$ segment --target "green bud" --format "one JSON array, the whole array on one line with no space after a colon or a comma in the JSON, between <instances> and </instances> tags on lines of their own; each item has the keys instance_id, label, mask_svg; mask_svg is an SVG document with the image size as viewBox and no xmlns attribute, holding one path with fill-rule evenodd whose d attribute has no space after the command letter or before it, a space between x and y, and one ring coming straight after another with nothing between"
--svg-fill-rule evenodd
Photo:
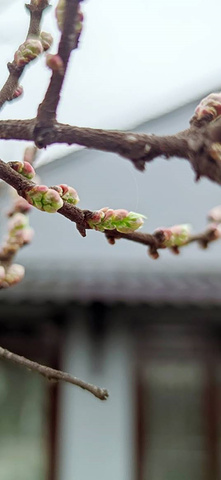
<instances>
[{"instance_id":1,"label":"green bud","mask_svg":"<svg viewBox=\"0 0 221 480\"><path fill-rule=\"evenodd\" d=\"M106 207L98 211L94 212L88 221L90 227L97 230L101 231L108 230L113 230L115 229L121 233L131 233L139 228L143 225L143 218L146 218L142 215L134 212L128 212L127 210L121 209L116 210L110 209Z\"/></svg>"},{"instance_id":2,"label":"green bud","mask_svg":"<svg viewBox=\"0 0 221 480\"><path fill-rule=\"evenodd\" d=\"M54 213L58 211L63 205L63 201L60 196L58 192L43 185L39 185L33 187L26 192L26 200L32 205L38 209L50 213Z\"/></svg>"},{"instance_id":3,"label":"green bud","mask_svg":"<svg viewBox=\"0 0 221 480\"><path fill-rule=\"evenodd\" d=\"M43 51L43 47L41 41L36 37L30 37L21 45L15 53L14 58L15 63L18 67L22 67L40 55Z\"/></svg>"}]
</instances>

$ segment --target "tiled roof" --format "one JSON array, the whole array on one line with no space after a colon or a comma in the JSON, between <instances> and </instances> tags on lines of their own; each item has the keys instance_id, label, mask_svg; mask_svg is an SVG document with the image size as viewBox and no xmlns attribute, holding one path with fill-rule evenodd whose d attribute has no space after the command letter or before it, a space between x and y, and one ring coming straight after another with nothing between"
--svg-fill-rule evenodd
<instances>
[{"instance_id":1,"label":"tiled roof","mask_svg":"<svg viewBox=\"0 0 221 480\"><path fill-rule=\"evenodd\" d=\"M43 273L41 269L29 269L25 278L21 284L10 289L1 291L0 296L1 300L13 303L28 301L40 302L51 301L57 303L63 303L76 301L86 303L93 301L101 301L107 303L123 302L128 303L170 304L175 305L208 304L221 305L221 273L215 272L197 272L190 274L180 272L170 273L163 272L155 273L142 270L128 270L95 269L92 264L86 268L75 267L71 269L58 269L46 268Z\"/></svg>"}]
</instances>

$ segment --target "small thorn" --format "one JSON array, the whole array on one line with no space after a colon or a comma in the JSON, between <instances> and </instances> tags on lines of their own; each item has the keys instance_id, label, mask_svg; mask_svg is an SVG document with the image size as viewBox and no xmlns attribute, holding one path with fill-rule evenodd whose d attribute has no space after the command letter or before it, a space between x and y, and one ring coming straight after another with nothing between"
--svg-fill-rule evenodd
<instances>
[{"instance_id":1,"label":"small thorn","mask_svg":"<svg viewBox=\"0 0 221 480\"><path fill-rule=\"evenodd\" d=\"M76 227L79 232L81 235L81 236L85 238L86 236L86 232L85 228L78 224L77 223Z\"/></svg>"},{"instance_id":2,"label":"small thorn","mask_svg":"<svg viewBox=\"0 0 221 480\"><path fill-rule=\"evenodd\" d=\"M137 159L132 159L132 163L133 163L135 168L140 171L142 172L145 171L145 161L141 159L135 160Z\"/></svg>"},{"instance_id":3,"label":"small thorn","mask_svg":"<svg viewBox=\"0 0 221 480\"><path fill-rule=\"evenodd\" d=\"M196 182L198 182L201 178L201 176L199 172L196 172L195 181Z\"/></svg>"}]
</instances>

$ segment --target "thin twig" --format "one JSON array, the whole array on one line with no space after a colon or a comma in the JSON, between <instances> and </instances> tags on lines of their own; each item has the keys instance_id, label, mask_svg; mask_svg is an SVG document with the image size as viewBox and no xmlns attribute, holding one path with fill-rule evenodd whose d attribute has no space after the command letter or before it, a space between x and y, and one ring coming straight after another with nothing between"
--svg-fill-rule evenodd
<instances>
[{"instance_id":1,"label":"thin twig","mask_svg":"<svg viewBox=\"0 0 221 480\"><path fill-rule=\"evenodd\" d=\"M7 65L9 72L8 78L5 83L0 92L0 110L6 101L11 101L13 97L14 92L18 85L18 81L22 74L26 66L18 67L14 60L8 63ZM47 0L43 0L40 5L36 5L34 2L30 4L26 4L26 8L30 11L30 22L28 31L26 39L32 35L39 35L40 24L43 12L49 5Z\"/></svg>"},{"instance_id":2,"label":"thin twig","mask_svg":"<svg viewBox=\"0 0 221 480\"><path fill-rule=\"evenodd\" d=\"M49 85L43 101L39 106L36 122L35 133L36 146L43 146L42 142L44 137L47 136L49 126L53 124L55 120L57 107L60 99L60 93L64 80L70 55L73 49L77 48L77 38L75 32L76 25L75 21L77 14L79 2L81 0L66 0L65 15L63 28L58 50L58 54L62 61L63 65L62 71L53 71Z\"/></svg>"},{"instance_id":3,"label":"thin twig","mask_svg":"<svg viewBox=\"0 0 221 480\"><path fill-rule=\"evenodd\" d=\"M21 366L38 373L47 379L56 382L61 381L66 382L79 387L91 393L96 397L101 400L106 400L109 395L107 390L88 383L82 380L72 376L65 372L51 368L33 361L24 357L11 352L8 350L0 347L0 358L5 359Z\"/></svg>"}]
</instances>

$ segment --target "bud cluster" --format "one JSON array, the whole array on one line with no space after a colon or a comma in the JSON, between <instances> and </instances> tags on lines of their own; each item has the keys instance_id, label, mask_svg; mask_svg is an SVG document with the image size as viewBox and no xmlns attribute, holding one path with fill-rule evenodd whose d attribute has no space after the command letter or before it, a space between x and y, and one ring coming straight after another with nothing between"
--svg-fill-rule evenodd
<instances>
[{"instance_id":1,"label":"bud cluster","mask_svg":"<svg viewBox=\"0 0 221 480\"><path fill-rule=\"evenodd\" d=\"M8 234L4 241L0 251L0 255L3 265L0 266L0 288L6 288L19 282L24 277L24 268L19 265L10 265L10 262L19 249L25 245L29 244L32 240L33 236L33 229L29 225L28 217L24 214L29 211L30 207L27 202L16 194L15 195L15 201L12 209L8 214L9 218L8 227Z\"/></svg>"},{"instance_id":2,"label":"bud cluster","mask_svg":"<svg viewBox=\"0 0 221 480\"><path fill-rule=\"evenodd\" d=\"M143 226L143 218L146 218L142 215L134 212L128 212L127 210L121 209L114 210L107 207L105 207L97 211L93 212L88 221L89 226L93 229L98 230L102 232L106 230L116 230L121 233L131 233L136 230Z\"/></svg>"},{"instance_id":3,"label":"bud cluster","mask_svg":"<svg viewBox=\"0 0 221 480\"><path fill-rule=\"evenodd\" d=\"M171 227L165 228L166 227L159 228L155 231L155 235L158 236L158 235L162 235L162 245L165 247L173 248L174 247L179 247L184 245L188 243L189 239L190 239L191 229L190 225L184 224L182 225L176 225Z\"/></svg>"},{"instance_id":4,"label":"bud cluster","mask_svg":"<svg viewBox=\"0 0 221 480\"><path fill-rule=\"evenodd\" d=\"M37 37L29 37L24 43L20 45L17 51L15 52L14 57L15 64L19 67L23 67L31 61L38 57L42 52L43 54L43 46L41 40Z\"/></svg>"},{"instance_id":5,"label":"bud cluster","mask_svg":"<svg viewBox=\"0 0 221 480\"><path fill-rule=\"evenodd\" d=\"M50 213L54 213L58 211L63 205L63 201L58 192L55 190L44 185L36 185L27 190L25 197L29 204L33 206L42 211Z\"/></svg>"},{"instance_id":6,"label":"bud cluster","mask_svg":"<svg viewBox=\"0 0 221 480\"><path fill-rule=\"evenodd\" d=\"M33 235L33 229L29 225L28 217L23 213L16 211L10 218L8 225L8 235L6 239L1 248L0 254L6 257L14 255L21 247L28 244L32 241Z\"/></svg>"}]
</instances>

